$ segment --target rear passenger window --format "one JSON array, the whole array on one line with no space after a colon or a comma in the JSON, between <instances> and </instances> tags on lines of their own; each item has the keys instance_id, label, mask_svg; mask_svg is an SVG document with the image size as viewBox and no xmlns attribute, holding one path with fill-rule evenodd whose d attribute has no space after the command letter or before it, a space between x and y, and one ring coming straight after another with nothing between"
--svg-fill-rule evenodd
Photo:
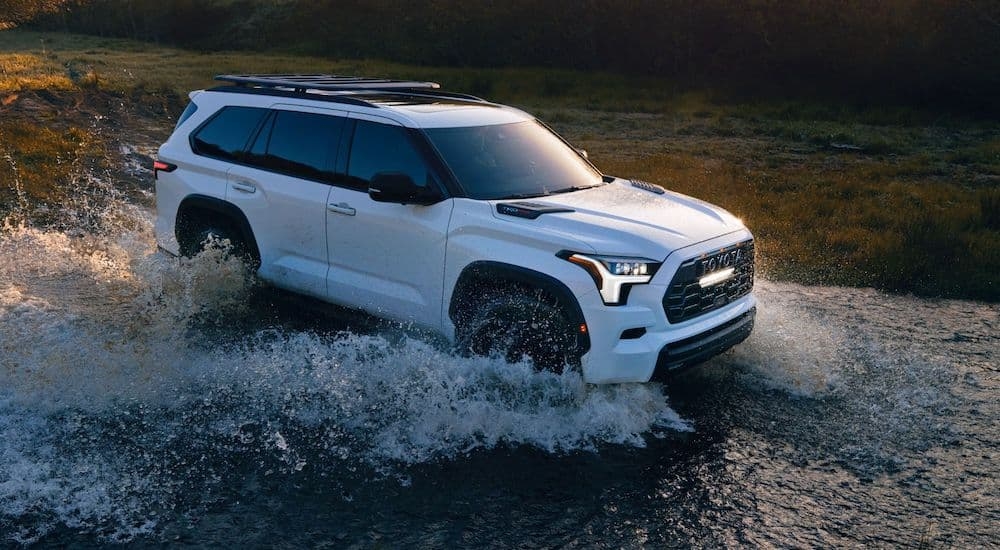
<instances>
[{"instance_id":1,"label":"rear passenger window","mask_svg":"<svg viewBox=\"0 0 1000 550\"><path fill-rule=\"evenodd\" d=\"M266 114L266 109L243 107L226 107L221 110L193 135L191 146L196 154L217 158L223 160L240 160L242 152L250 138L252 133Z\"/></svg>"},{"instance_id":2,"label":"rear passenger window","mask_svg":"<svg viewBox=\"0 0 1000 550\"><path fill-rule=\"evenodd\" d=\"M394 172L408 174L418 186L431 185L434 179L423 157L414 145L405 129L401 127L358 120L352 143L348 168L348 181L350 186L367 192L372 175L382 172Z\"/></svg>"},{"instance_id":3,"label":"rear passenger window","mask_svg":"<svg viewBox=\"0 0 1000 550\"><path fill-rule=\"evenodd\" d=\"M247 162L261 168L299 177L330 182L333 178L333 157L344 121L343 117L338 117L318 114L279 110L259 134L252 147Z\"/></svg>"}]
</instances>

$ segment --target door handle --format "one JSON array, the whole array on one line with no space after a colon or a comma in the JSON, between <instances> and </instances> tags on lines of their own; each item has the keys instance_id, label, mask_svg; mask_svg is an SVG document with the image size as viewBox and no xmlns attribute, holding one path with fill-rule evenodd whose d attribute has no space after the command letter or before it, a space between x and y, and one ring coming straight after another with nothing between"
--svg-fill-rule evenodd
<instances>
[{"instance_id":1,"label":"door handle","mask_svg":"<svg viewBox=\"0 0 1000 550\"><path fill-rule=\"evenodd\" d=\"M238 191L251 194L256 192L256 188L253 184L245 182L235 182L231 184L232 188Z\"/></svg>"},{"instance_id":2,"label":"door handle","mask_svg":"<svg viewBox=\"0 0 1000 550\"><path fill-rule=\"evenodd\" d=\"M356 215L356 209L349 206L345 201L340 203L328 203L328 210L332 212L347 215L352 216Z\"/></svg>"}]
</instances>

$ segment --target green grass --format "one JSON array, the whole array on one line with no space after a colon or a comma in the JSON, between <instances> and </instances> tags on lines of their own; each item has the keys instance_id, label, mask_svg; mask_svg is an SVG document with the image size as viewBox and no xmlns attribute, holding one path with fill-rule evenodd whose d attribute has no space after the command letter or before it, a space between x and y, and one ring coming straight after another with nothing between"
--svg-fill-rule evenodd
<instances>
[{"instance_id":1,"label":"green grass","mask_svg":"<svg viewBox=\"0 0 1000 550\"><path fill-rule=\"evenodd\" d=\"M205 54L128 41L58 34L0 31L0 101L10 103L0 111L0 210L23 202L45 204L58 200L67 187L66 158L94 163L115 153L114 134L125 131L125 141L154 143L165 138L189 90L213 85L212 75L233 72L326 72L434 80L451 89L525 107L536 114L577 145L587 149L595 163L606 173L644 179L724 206L744 219L757 236L763 273L767 278L808 283L868 286L923 295L1000 300L1000 124L893 106L853 105L801 100L738 101L706 90L685 90L666 80L548 69L465 69L409 66L373 60L336 60L275 54L221 52ZM124 130L96 132L89 121L69 106L80 101L91 116L103 109ZM28 110L18 96L54 97L49 109Z\"/></svg>"},{"instance_id":2,"label":"green grass","mask_svg":"<svg viewBox=\"0 0 1000 550\"><path fill-rule=\"evenodd\" d=\"M615 75L551 69L472 69L411 66L376 60L336 60L307 56L237 52L200 53L128 40L55 33L8 30L0 33L0 93L29 88L47 88L70 89L74 86L98 86L104 90L124 92L137 87L184 95L191 90L218 85L212 79L215 74L287 72L351 74L378 77L410 78L443 82L451 90L480 95L507 102L564 105L567 99L572 107L636 111L665 111L672 96L659 87L661 83L653 79L624 81Z\"/></svg>"}]
</instances>

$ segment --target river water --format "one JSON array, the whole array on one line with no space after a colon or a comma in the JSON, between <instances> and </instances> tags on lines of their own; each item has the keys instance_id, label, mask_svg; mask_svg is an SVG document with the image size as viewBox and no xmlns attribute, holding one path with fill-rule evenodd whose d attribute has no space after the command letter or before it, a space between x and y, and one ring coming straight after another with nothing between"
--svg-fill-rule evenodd
<instances>
[{"instance_id":1,"label":"river water","mask_svg":"<svg viewBox=\"0 0 1000 550\"><path fill-rule=\"evenodd\" d=\"M662 384L589 387L573 374L554 375L485 358L461 358L413 331L257 286L216 251L185 262L155 252L149 208L118 198L97 223L42 229L8 219L0 232L0 545L131 545L315 547L717 547L721 546L1000 547L1000 306L884 295L874 290L810 287L759 281L759 318L754 336L735 350Z\"/></svg>"}]
</instances>

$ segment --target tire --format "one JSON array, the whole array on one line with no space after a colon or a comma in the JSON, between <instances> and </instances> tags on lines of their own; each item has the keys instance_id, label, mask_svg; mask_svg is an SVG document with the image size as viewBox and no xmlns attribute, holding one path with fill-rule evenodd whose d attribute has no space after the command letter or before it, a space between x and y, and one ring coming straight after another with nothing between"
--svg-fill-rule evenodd
<instances>
[{"instance_id":1,"label":"tire","mask_svg":"<svg viewBox=\"0 0 1000 550\"><path fill-rule=\"evenodd\" d=\"M185 257L193 257L205 250L213 242L229 241L229 253L237 257L254 271L259 265L240 233L235 230L229 224L217 222L209 222L195 225L180 242L181 255Z\"/></svg>"},{"instance_id":2,"label":"tire","mask_svg":"<svg viewBox=\"0 0 1000 550\"><path fill-rule=\"evenodd\" d=\"M531 358L536 368L560 373L567 365L574 366L579 364L575 328L567 311L560 303L544 292L517 288L491 293L470 308L457 330L457 345L462 353L487 356L497 355L512 363L519 361L526 355Z\"/></svg>"}]
</instances>

